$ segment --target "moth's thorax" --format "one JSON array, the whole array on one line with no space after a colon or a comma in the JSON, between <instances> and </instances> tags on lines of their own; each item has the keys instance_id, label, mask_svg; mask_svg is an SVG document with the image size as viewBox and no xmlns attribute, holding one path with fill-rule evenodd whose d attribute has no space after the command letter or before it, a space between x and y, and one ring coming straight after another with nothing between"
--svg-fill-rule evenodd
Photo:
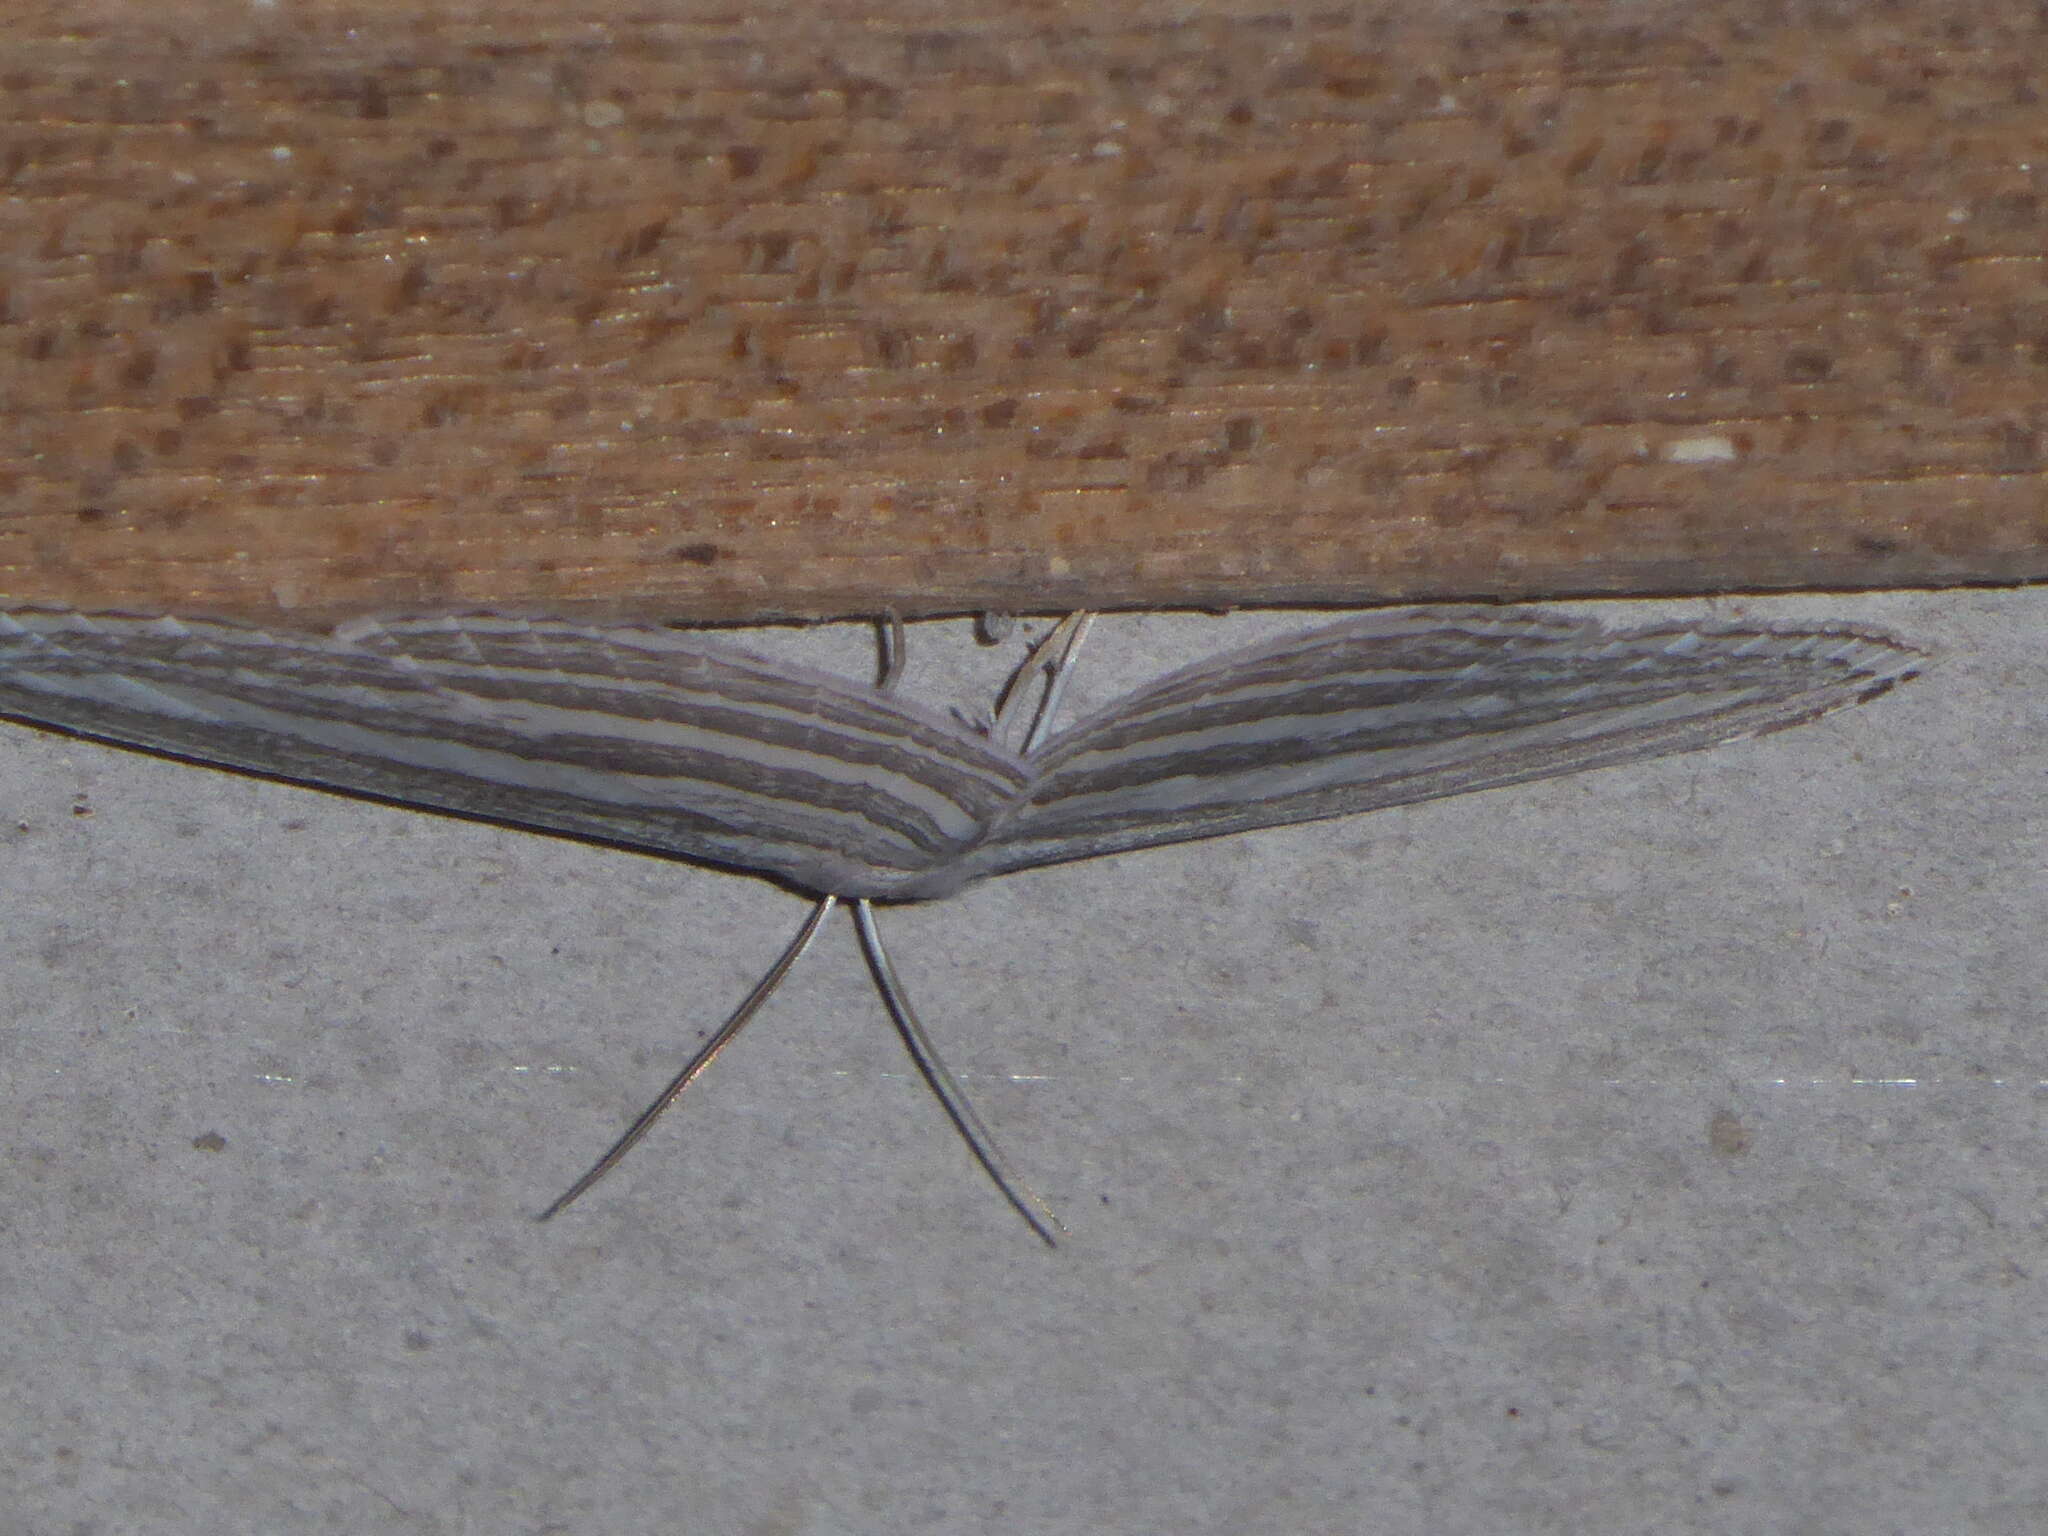
<instances>
[{"instance_id":1,"label":"moth's thorax","mask_svg":"<svg viewBox=\"0 0 2048 1536\"><path fill-rule=\"evenodd\" d=\"M945 899L980 877L986 872L959 859L922 870L887 870L835 859L821 860L815 872L807 871L795 882L814 895L834 895L848 900L865 899L884 902L916 902Z\"/></svg>"}]
</instances>

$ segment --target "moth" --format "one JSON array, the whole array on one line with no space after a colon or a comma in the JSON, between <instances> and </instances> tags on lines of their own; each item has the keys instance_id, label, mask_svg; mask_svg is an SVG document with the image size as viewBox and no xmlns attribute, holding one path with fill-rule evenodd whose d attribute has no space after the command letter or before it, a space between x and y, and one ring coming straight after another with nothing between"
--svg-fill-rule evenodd
<instances>
[{"instance_id":1,"label":"moth","mask_svg":"<svg viewBox=\"0 0 2048 1536\"><path fill-rule=\"evenodd\" d=\"M755 872L814 898L811 914L777 963L613 1148L544 1214L552 1217L608 1171L758 1011L841 900L849 902L874 980L916 1064L996 1186L1047 1244L1059 1223L1014 1172L933 1049L881 942L876 904L942 898L979 879L1060 862L1393 806L1706 747L1800 723L1881 694L1920 671L1925 653L1885 633L1861 628L1673 624L1623 629L1540 610L1467 607L1378 612L1214 656L1142 688L1055 734L1046 731L1086 620L1068 619L1031 653L998 711L977 727L893 695L901 632L883 685L869 688L672 629L479 615L354 621L323 635L175 617L26 609L0 612L0 715L112 743L339 791ZM1044 673L1044 687L1025 727L1019 684Z\"/></svg>"}]
</instances>

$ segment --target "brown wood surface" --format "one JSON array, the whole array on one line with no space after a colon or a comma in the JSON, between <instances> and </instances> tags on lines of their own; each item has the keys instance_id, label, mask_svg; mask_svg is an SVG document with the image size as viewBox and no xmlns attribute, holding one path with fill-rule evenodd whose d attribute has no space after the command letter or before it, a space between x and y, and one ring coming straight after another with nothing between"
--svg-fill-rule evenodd
<instances>
[{"instance_id":1,"label":"brown wood surface","mask_svg":"<svg viewBox=\"0 0 2048 1536\"><path fill-rule=\"evenodd\" d=\"M0 592L11 600L298 614L484 605L706 618L2036 579L2048 572L2048 30L2032 4L1913 4L1050 6L1025 0L775 9L530 0L481 5L101 3L12 8L0 26Z\"/></svg>"}]
</instances>

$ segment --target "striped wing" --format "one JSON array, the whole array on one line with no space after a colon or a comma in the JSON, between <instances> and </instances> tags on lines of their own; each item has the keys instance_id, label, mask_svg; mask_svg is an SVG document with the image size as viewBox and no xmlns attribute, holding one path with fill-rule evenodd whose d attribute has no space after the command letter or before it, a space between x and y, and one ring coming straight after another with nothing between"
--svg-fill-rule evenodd
<instances>
[{"instance_id":1,"label":"striped wing","mask_svg":"<svg viewBox=\"0 0 2048 1536\"><path fill-rule=\"evenodd\" d=\"M750 869L811 891L852 897L939 894L956 883L957 856L1026 785L1025 766L961 725L867 689L660 629L604 628L483 616L353 624L325 637L190 620L20 610L0 617L0 713L115 742L306 783Z\"/></svg>"},{"instance_id":2,"label":"striped wing","mask_svg":"<svg viewBox=\"0 0 2048 1536\"><path fill-rule=\"evenodd\" d=\"M972 876L1424 800L1697 748L1789 726L1886 691L1918 670L1924 655L1882 634L1845 628L1786 629L1666 627L1621 631L1540 611L1472 609L1377 614L1224 656L1172 675L1066 731L1032 756L1032 789L970 858Z\"/></svg>"}]
</instances>

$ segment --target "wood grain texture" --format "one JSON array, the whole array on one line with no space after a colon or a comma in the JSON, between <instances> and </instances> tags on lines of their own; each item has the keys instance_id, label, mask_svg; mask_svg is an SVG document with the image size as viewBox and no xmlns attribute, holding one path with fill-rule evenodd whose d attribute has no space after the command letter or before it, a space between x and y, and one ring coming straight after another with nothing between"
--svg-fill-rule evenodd
<instances>
[{"instance_id":1,"label":"wood grain texture","mask_svg":"<svg viewBox=\"0 0 2048 1536\"><path fill-rule=\"evenodd\" d=\"M1994 0L1932 5L1231 6L814 5L795 15L697 5L139 4L14 7L0 49L0 591L15 601L300 616L478 606L708 620L840 614L2022 580L2047 575L2048 33L2035 8Z\"/></svg>"}]
</instances>

